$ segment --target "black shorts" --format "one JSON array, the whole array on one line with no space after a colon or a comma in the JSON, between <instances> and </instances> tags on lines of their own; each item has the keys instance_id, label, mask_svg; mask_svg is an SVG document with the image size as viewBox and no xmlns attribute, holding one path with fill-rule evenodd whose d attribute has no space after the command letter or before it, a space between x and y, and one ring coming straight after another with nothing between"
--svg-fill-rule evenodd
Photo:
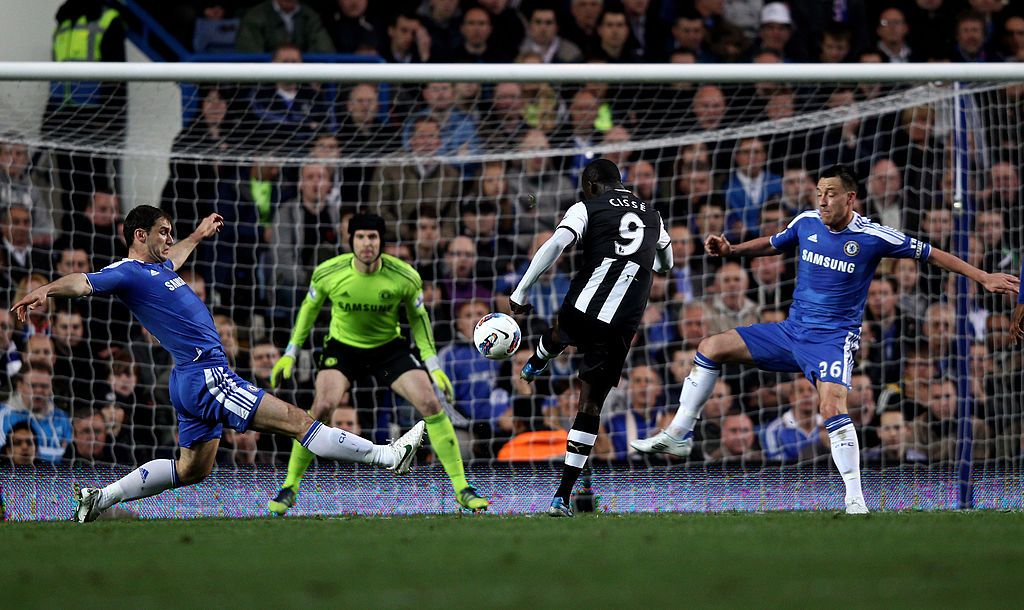
<instances>
[{"instance_id":1,"label":"black shorts","mask_svg":"<svg viewBox=\"0 0 1024 610\"><path fill-rule=\"evenodd\" d=\"M563 343L576 346L583 358L577 372L580 379L596 386L600 385L617 386L636 330L635 328L619 328L600 321L570 306L563 306L558 313L558 327L559 340Z\"/></svg>"},{"instance_id":2,"label":"black shorts","mask_svg":"<svg viewBox=\"0 0 1024 610\"><path fill-rule=\"evenodd\" d=\"M418 359L412 354L406 339L398 338L375 348L359 348L342 343L332 338L328 338L321 353L318 364L319 370L334 369L344 374L351 384L358 379L373 376L381 385L389 386L397 380L399 376L410 370L423 368Z\"/></svg>"}]
</instances>

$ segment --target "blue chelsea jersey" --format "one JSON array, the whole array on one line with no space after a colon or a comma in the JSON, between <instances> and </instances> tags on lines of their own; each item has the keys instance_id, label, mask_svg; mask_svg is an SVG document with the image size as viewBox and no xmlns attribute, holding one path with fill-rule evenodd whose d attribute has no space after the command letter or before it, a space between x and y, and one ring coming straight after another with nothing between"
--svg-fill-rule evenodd
<instances>
[{"instance_id":1,"label":"blue chelsea jersey","mask_svg":"<svg viewBox=\"0 0 1024 610\"><path fill-rule=\"evenodd\" d=\"M123 302L139 320L173 356L176 366L194 362L216 350L223 350L211 313L207 307L173 269L173 263L169 260L162 263L148 263L133 259L124 259L95 272L86 275L96 295L112 294Z\"/></svg>"},{"instance_id":2,"label":"blue chelsea jersey","mask_svg":"<svg viewBox=\"0 0 1024 610\"><path fill-rule=\"evenodd\" d=\"M856 213L848 226L840 232L833 232L821 220L817 210L802 213L792 220L786 228L770 238L771 246L780 251L797 250L798 266L797 283L789 316L790 321L809 327L859 330L862 324L863 312L870 283L880 260L886 257L925 260L930 256L931 246L889 227L880 225Z\"/></svg>"}]
</instances>

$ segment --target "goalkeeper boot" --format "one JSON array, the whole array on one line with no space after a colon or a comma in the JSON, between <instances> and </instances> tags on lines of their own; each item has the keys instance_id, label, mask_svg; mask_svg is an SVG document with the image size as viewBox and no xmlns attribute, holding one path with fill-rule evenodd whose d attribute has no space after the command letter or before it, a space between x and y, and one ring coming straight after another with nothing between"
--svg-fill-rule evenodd
<instances>
[{"instance_id":1,"label":"goalkeeper boot","mask_svg":"<svg viewBox=\"0 0 1024 610\"><path fill-rule=\"evenodd\" d=\"M575 517L570 503L561 498L556 496L552 501L547 511L547 514L552 517L567 518Z\"/></svg>"},{"instance_id":2,"label":"goalkeeper boot","mask_svg":"<svg viewBox=\"0 0 1024 610\"><path fill-rule=\"evenodd\" d=\"M475 513L487 510L490 504L487 499L478 494L477 490L472 485L468 485L457 493L457 502L463 509L471 511Z\"/></svg>"},{"instance_id":3,"label":"goalkeeper boot","mask_svg":"<svg viewBox=\"0 0 1024 610\"><path fill-rule=\"evenodd\" d=\"M411 466L417 451L422 444L426 425L424 421L420 421L399 438L388 445L388 449L394 453L394 464L386 469L401 475L407 474L411 470Z\"/></svg>"},{"instance_id":4,"label":"goalkeeper boot","mask_svg":"<svg viewBox=\"0 0 1024 610\"><path fill-rule=\"evenodd\" d=\"M99 507L99 502L101 494L101 490L93 488L83 488L79 490L76 500L78 504L75 510L75 518L77 522L82 523L92 522L100 515L102 511Z\"/></svg>"},{"instance_id":5,"label":"goalkeeper boot","mask_svg":"<svg viewBox=\"0 0 1024 610\"><path fill-rule=\"evenodd\" d=\"M278 516L283 516L296 504L297 498L297 491L290 487L283 487L272 500L268 502L268 510L272 513Z\"/></svg>"},{"instance_id":6,"label":"goalkeeper boot","mask_svg":"<svg viewBox=\"0 0 1024 610\"><path fill-rule=\"evenodd\" d=\"M534 360L537 359L534 355L524 366L520 375L521 379L529 383L531 383L545 371L548 365L548 361L544 361L542 365L538 366L534 364Z\"/></svg>"},{"instance_id":7,"label":"goalkeeper boot","mask_svg":"<svg viewBox=\"0 0 1024 610\"><path fill-rule=\"evenodd\" d=\"M635 440L630 442L631 447L640 452L648 454L662 453L671 455L682 458L688 457L692 450L693 442L692 438L678 439L670 435L666 431L662 430L652 437L644 439Z\"/></svg>"},{"instance_id":8,"label":"goalkeeper boot","mask_svg":"<svg viewBox=\"0 0 1024 610\"><path fill-rule=\"evenodd\" d=\"M845 504L846 506L845 510L846 514L869 514L869 512L864 499L865 498L861 497L857 498L848 499Z\"/></svg>"}]
</instances>

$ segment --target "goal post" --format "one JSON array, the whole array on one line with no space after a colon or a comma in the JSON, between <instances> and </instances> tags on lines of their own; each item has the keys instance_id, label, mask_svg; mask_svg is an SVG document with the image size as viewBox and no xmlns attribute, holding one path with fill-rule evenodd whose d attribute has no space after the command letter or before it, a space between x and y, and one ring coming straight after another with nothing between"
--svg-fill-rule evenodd
<instances>
[{"instance_id":1,"label":"goal post","mask_svg":"<svg viewBox=\"0 0 1024 610\"><path fill-rule=\"evenodd\" d=\"M136 204L157 204L175 215L178 236L211 211L226 216L225 231L199 248L183 275L211 308L233 364L243 377L265 388L270 367L283 350L315 264L348 249L347 220L366 210L388 219L387 252L412 264L422 277L440 357L455 386L454 416L470 480L494 499L497 512L526 512L545 505L554 489L578 395L575 355L565 354L534 387L517 381L522 358L495 364L478 356L464 329L483 313L508 310L508 296L535 251L568 206L579 199L578 172L600 156L618 163L626 186L659 209L672 236L676 268L657 280L622 379L608 399L588 483L598 510L783 510L837 506L838 475L821 440L814 393L803 377L728 366L696 429L697 452L685 463L638 456L627 443L667 425L700 338L737 326L784 318L797 280L793 256L726 262L703 255L702 238L711 232L744 239L777 231L797 213L814 208L816 174L834 163L848 165L859 179L858 212L991 271L1018 274L1024 249L1021 137L1024 130L1024 64L992 64L464 65L0 62L0 205L5 239L23 244L3 262L3 305L35 283L74 270L95 269L124 254L116 222ZM873 508L1020 507L1020 479L1008 474L1023 453L1022 357L1007 340L1014 300L986 296L981 288L923 263L883 261L867 299L859 350L852 364L851 414L860 435L866 494ZM12 321L1 401L10 412L24 409L34 380L18 371L39 371L53 389L47 403L66 423L33 434L36 461L17 465L11 426L0 430L0 479L12 518L57 518L66 481L103 482L147 459L173 454L177 432L166 386L170 363L161 348L115 301L56 302L23 325ZM283 479L291 441L266 435L226 433L212 484L137 503L142 516L257 515ZM417 492L394 504L405 483L364 467L318 463L311 473L298 514L443 512L452 508L441 466L425 451L409 485ZM360 379L336 422L381 443L421 417L372 379ZM577 263L569 251L530 291L535 314L519 319L528 353L560 304ZM296 379L281 395L307 409L330 315L325 311L299 357ZM123 83L122 94L67 107L68 96L39 105L39 87L81 93L80 85ZM105 430L88 441L91 422Z\"/></svg>"}]
</instances>

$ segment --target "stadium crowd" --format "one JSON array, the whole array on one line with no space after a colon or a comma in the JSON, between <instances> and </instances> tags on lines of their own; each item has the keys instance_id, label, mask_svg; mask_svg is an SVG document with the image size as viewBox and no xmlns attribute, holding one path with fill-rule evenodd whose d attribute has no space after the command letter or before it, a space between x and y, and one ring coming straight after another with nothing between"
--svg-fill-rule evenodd
<instances>
[{"instance_id":1,"label":"stadium crowd","mask_svg":"<svg viewBox=\"0 0 1024 610\"><path fill-rule=\"evenodd\" d=\"M186 236L201 218L214 211L226 217L225 230L201 247L181 277L210 307L233 369L265 389L315 265L348 249L348 219L369 210L389 220L385 251L414 265L421 275L444 368L454 383L465 455L506 461L561 459L579 395L570 349L535 386L517 378L537 334L550 321L568 287L574 261L566 256L531 291L534 313L521 321L525 342L513 359L501 363L480 358L471 342L473 324L488 311L508 311L508 297L534 252L577 196L577 172L597 154L617 162L628 187L660 210L672 239L675 269L656 279L625 377L610 397L593 457L618 461L636 458L628 443L665 425L701 338L736 326L784 319L796 281L792 256L723 261L703 253L703 235L722 232L735 241L777 232L797 213L814 208L816 171L833 163L848 163L863 180L858 212L944 249L952 250L955 226L951 128L935 105L892 105L869 116L753 136L717 135L719 131L882 99L897 89L880 85L788 87L777 84L632 86L494 83L485 85L438 83L415 86L270 84L253 87L214 85L186 88L187 107L160 204L175 216L177 236ZM305 53L375 54L390 62L785 62L1024 61L1024 18L997 0L844 1L840 13L813 12L799 2L608 0L533 2L431 0L387 13L363 0L339 0L336 5L270 0L247 7L211 0L195 4L194 50L266 52L277 62L301 62ZM173 453L176 426L167 391L171 357L114 300L98 298L33 310L25 325L0 308L0 455L16 465L58 461L138 463ZM871 284L849 401L867 464L934 463L954 459L957 428L955 287L945 274L902 259L889 262ZM56 276L99 269L123 256L119 163L111 155L28 148L17 133L0 135L0 290L6 305ZM828 455L828 442L811 384L801 376L727 368L697 427L693 462L792 463ZM1024 231L1019 147L1024 88L1009 85L989 92L967 156L974 216L968 260L987 271L1018 272ZM972 293L966 325L970 350L968 384L974 403L974 460L1019 460L1022 452L1021 356L1009 339L1011 301ZM382 440L414 415L382 390L358 381L332 423ZM224 466L285 461L288 445L267 435L226 431L219 460ZM311 350L300 361L298 383L279 391L301 406L312 403ZM691 134L707 136L687 146L629 148L633 140ZM55 110L51 99L46 116L64 126L98 119ZM460 160L481 153L509 153L510 159Z\"/></svg>"}]
</instances>

